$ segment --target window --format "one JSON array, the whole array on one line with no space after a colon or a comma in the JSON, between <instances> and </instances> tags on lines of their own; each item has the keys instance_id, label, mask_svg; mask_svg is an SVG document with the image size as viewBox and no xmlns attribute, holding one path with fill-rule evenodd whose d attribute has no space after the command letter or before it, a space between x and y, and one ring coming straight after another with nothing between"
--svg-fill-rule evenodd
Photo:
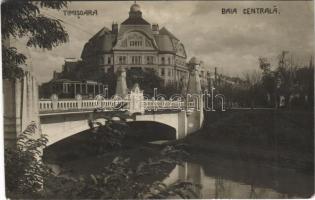
<instances>
[{"instance_id":1,"label":"window","mask_svg":"<svg viewBox=\"0 0 315 200\"><path fill-rule=\"evenodd\" d=\"M107 64L111 64L111 57L108 57Z\"/></svg>"},{"instance_id":2,"label":"window","mask_svg":"<svg viewBox=\"0 0 315 200\"><path fill-rule=\"evenodd\" d=\"M153 64L154 57L152 56L147 56L147 64Z\"/></svg>"},{"instance_id":3,"label":"window","mask_svg":"<svg viewBox=\"0 0 315 200\"><path fill-rule=\"evenodd\" d=\"M171 69L168 69L168 76L171 76Z\"/></svg>"},{"instance_id":4,"label":"window","mask_svg":"<svg viewBox=\"0 0 315 200\"><path fill-rule=\"evenodd\" d=\"M164 66L165 62L165 58L163 56L161 59L161 62Z\"/></svg>"},{"instance_id":5,"label":"window","mask_svg":"<svg viewBox=\"0 0 315 200\"><path fill-rule=\"evenodd\" d=\"M164 76L165 75L165 71L164 68L161 68L161 76Z\"/></svg>"},{"instance_id":6,"label":"window","mask_svg":"<svg viewBox=\"0 0 315 200\"><path fill-rule=\"evenodd\" d=\"M171 63L171 59L172 58L168 57L168 62L169 66Z\"/></svg>"},{"instance_id":7,"label":"window","mask_svg":"<svg viewBox=\"0 0 315 200\"><path fill-rule=\"evenodd\" d=\"M141 64L142 63L141 60L142 60L141 56L132 56L132 64Z\"/></svg>"},{"instance_id":8,"label":"window","mask_svg":"<svg viewBox=\"0 0 315 200\"><path fill-rule=\"evenodd\" d=\"M118 60L119 58L119 64L126 64L126 56L119 56Z\"/></svg>"},{"instance_id":9,"label":"window","mask_svg":"<svg viewBox=\"0 0 315 200\"><path fill-rule=\"evenodd\" d=\"M129 46L134 47L138 47L142 46L142 41L130 41L129 44Z\"/></svg>"}]
</instances>

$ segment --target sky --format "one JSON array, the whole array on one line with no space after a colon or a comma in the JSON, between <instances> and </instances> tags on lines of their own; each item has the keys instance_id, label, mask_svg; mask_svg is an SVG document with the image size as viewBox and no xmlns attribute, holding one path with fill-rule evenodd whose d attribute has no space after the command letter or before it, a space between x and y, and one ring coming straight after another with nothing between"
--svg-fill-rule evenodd
<instances>
[{"instance_id":1,"label":"sky","mask_svg":"<svg viewBox=\"0 0 315 200\"><path fill-rule=\"evenodd\" d=\"M215 67L219 67L219 72L233 76L241 76L245 71L258 69L258 57L267 57L272 63L276 62L277 56L284 50L291 52L294 56L295 61L299 64L307 64L314 52L314 5L312 1L195 1L137 1L141 8L143 18L150 23L158 23L160 28L164 26L178 38L184 44L189 59L194 56L203 61L211 71ZM51 80L54 69L60 72L65 58L80 58L81 52L85 43L104 26L111 28L112 21L119 24L128 18L128 13L133 1L82 2L70 2L67 8L58 11L46 9L41 10L41 14L63 20L63 24L69 35L69 42L61 45L50 51L33 48L24 48L25 40L21 39L11 42L29 57L28 62L32 67L39 83ZM275 5L280 13L271 15L255 14L247 15L242 13L243 8L274 8ZM65 16L63 10L97 10L97 16ZM222 14L222 8L237 8L238 14Z\"/></svg>"}]
</instances>

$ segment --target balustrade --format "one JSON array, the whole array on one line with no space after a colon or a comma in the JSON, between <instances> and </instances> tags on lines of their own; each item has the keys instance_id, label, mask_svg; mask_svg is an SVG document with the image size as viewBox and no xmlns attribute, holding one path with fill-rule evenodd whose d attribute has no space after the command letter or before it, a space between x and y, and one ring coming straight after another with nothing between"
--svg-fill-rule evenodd
<instances>
[{"instance_id":1,"label":"balustrade","mask_svg":"<svg viewBox=\"0 0 315 200\"><path fill-rule=\"evenodd\" d=\"M130 99L119 100L111 99L105 99L99 100L91 99L87 100L77 99L59 99L51 100L47 99L43 99L39 101L39 108L40 112L49 112L64 111L87 110L93 110L98 108L104 110L129 110L131 101ZM154 111L163 110L179 110L187 108L195 108L195 102L174 101L168 100L143 100L139 103L141 103L145 110L149 111L154 110Z\"/></svg>"}]
</instances>

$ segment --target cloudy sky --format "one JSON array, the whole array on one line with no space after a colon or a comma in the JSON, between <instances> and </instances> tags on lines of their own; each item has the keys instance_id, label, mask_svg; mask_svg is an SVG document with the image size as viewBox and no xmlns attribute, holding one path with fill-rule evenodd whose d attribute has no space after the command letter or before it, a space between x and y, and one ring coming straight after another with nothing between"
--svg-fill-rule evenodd
<instances>
[{"instance_id":1,"label":"cloudy sky","mask_svg":"<svg viewBox=\"0 0 315 200\"><path fill-rule=\"evenodd\" d=\"M276 62L276 57L283 49L294 53L296 62L305 64L313 53L314 43L314 8L313 1L296 1L280 2L266 1L262 2L252 1L168 1L136 1L141 7L144 18L151 23L158 23L160 28L164 26L182 41L185 46L189 57L196 56L205 62L208 67L212 68L217 65L222 73L230 75L241 75L244 70L258 69L257 59L261 56L270 58L272 62ZM63 44L51 51L43 51L39 49L29 48L24 50L37 76L39 82L48 81L52 76L54 70L60 71L65 58L80 58L81 52L85 42L104 26L110 28L113 21L120 23L128 17L129 9L133 2L126 1L122 2L70 2L67 10L97 10L98 16L83 16L79 19L75 16L65 16L63 11L42 10L43 14L63 20L70 37L69 43ZM268 15L247 15L241 13L244 8L272 8L276 5L280 14ZM230 15L222 15L222 8L238 8L238 14ZM23 44L22 39L16 43Z\"/></svg>"}]
</instances>

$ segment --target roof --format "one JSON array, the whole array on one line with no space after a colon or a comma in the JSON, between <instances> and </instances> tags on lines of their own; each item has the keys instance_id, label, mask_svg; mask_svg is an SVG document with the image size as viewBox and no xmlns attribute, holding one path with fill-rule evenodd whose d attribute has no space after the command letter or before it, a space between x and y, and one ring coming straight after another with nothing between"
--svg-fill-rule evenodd
<instances>
[{"instance_id":1,"label":"roof","mask_svg":"<svg viewBox=\"0 0 315 200\"><path fill-rule=\"evenodd\" d=\"M173 35L173 34L164 27L160 29L159 34L162 35L167 35L174 39L178 40L179 42L179 39Z\"/></svg>"},{"instance_id":2,"label":"roof","mask_svg":"<svg viewBox=\"0 0 315 200\"><path fill-rule=\"evenodd\" d=\"M64 79L60 78L62 79L55 79L51 80L51 82L58 83L65 83L63 82L70 83L81 83L81 81L80 80L76 80Z\"/></svg>"},{"instance_id":3,"label":"roof","mask_svg":"<svg viewBox=\"0 0 315 200\"><path fill-rule=\"evenodd\" d=\"M172 42L169 36L167 35L155 35L155 40L157 44L160 51L171 52L175 52L175 50L174 50Z\"/></svg>"},{"instance_id":4,"label":"roof","mask_svg":"<svg viewBox=\"0 0 315 200\"><path fill-rule=\"evenodd\" d=\"M189 62L189 64L200 64L201 62L202 61L198 61L200 60L195 57L192 57Z\"/></svg>"},{"instance_id":5,"label":"roof","mask_svg":"<svg viewBox=\"0 0 315 200\"><path fill-rule=\"evenodd\" d=\"M125 25L150 25L150 23L149 23L141 17L137 18L132 18L130 17L128 18L123 22L120 24Z\"/></svg>"},{"instance_id":6,"label":"roof","mask_svg":"<svg viewBox=\"0 0 315 200\"><path fill-rule=\"evenodd\" d=\"M84 46L81 56L83 59L89 55L92 55L98 52L108 52L112 50L112 46L115 40L114 34L106 27L104 27L99 31L91 38L89 40Z\"/></svg>"},{"instance_id":7,"label":"roof","mask_svg":"<svg viewBox=\"0 0 315 200\"><path fill-rule=\"evenodd\" d=\"M97 37L99 37L105 34L106 33L111 33L111 30L106 27L104 27L94 35L90 40L92 40Z\"/></svg>"}]
</instances>

